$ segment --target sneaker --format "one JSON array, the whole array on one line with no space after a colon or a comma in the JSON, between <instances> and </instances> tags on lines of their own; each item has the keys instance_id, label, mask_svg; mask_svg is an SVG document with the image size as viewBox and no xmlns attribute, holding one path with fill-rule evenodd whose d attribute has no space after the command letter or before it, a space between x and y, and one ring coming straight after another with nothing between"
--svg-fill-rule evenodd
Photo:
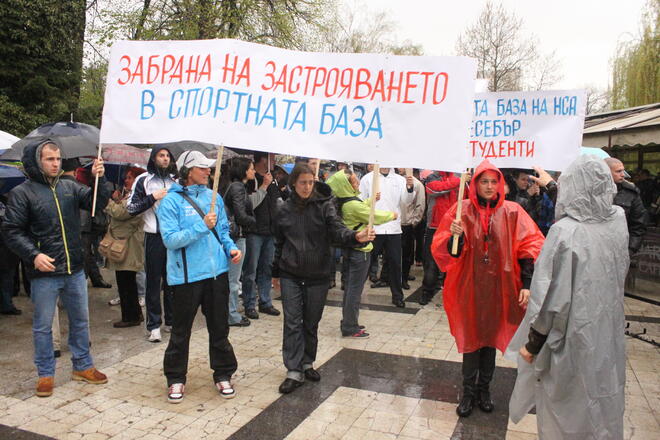
<instances>
[{"instance_id":1,"label":"sneaker","mask_svg":"<svg viewBox=\"0 0 660 440\"><path fill-rule=\"evenodd\" d=\"M78 381L82 381L86 382L90 384L102 384L107 383L107 376L99 371L93 367L82 371L72 371L72 379Z\"/></svg>"},{"instance_id":2,"label":"sneaker","mask_svg":"<svg viewBox=\"0 0 660 440\"><path fill-rule=\"evenodd\" d=\"M162 328L163 331L167 333L171 333L172 329L172 326L170 325L164 325Z\"/></svg>"},{"instance_id":3,"label":"sneaker","mask_svg":"<svg viewBox=\"0 0 660 440\"><path fill-rule=\"evenodd\" d=\"M148 339L149 342L154 342L154 343L162 341L161 340L161 335L160 328L156 328L156 329L150 331L150 333Z\"/></svg>"},{"instance_id":4,"label":"sneaker","mask_svg":"<svg viewBox=\"0 0 660 440\"><path fill-rule=\"evenodd\" d=\"M139 297L138 301L140 306L141 307L145 307L145 298L143 297Z\"/></svg>"},{"instance_id":5,"label":"sneaker","mask_svg":"<svg viewBox=\"0 0 660 440\"><path fill-rule=\"evenodd\" d=\"M185 384L181 383L176 383L169 386L168 392L168 402L175 404L181 403L184 397Z\"/></svg>"},{"instance_id":6,"label":"sneaker","mask_svg":"<svg viewBox=\"0 0 660 440\"><path fill-rule=\"evenodd\" d=\"M120 305L120 300L119 296L108 301L108 304L111 306L115 306Z\"/></svg>"},{"instance_id":7,"label":"sneaker","mask_svg":"<svg viewBox=\"0 0 660 440\"><path fill-rule=\"evenodd\" d=\"M363 330L359 330L359 331L353 334L343 334L342 336L345 338L364 339L370 338L369 337L369 333L368 333Z\"/></svg>"},{"instance_id":8,"label":"sneaker","mask_svg":"<svg viewBox=\"0 0 660 440\"><path fill-rule=\"evenodd\" d=\"M259 315L255 309L254 308L250 308L245 310L245 315L250 319L259 319Z\"/></svg>"},{"instance_id":9,"label":"sneaker","mask_svg":"<svg viewBox=\"0 0 660 440\"><path fill-rule=\"evenodd\" d=\"M54 386L54 379L53 375L48 377L39 377L36 388L36 396L41 397L48 397L52 395Z\"/></svg>"},{"instance_id":10,"label":"sneaker","mask_svg":"<svg viewBox=\"0 0 660 440\"><path fill-rule=\"evenodd\" d=\"M220 381L216 383L216 386L221 396L226 399L230 399L234 398L236 394L235 390L229 381Z\"/></svg>"}]
</instances>

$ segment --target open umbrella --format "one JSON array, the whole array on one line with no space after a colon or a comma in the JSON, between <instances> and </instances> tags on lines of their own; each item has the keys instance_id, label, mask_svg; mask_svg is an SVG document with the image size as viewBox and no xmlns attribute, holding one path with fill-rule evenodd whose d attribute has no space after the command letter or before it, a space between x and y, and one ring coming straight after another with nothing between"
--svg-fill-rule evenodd
<instances>
[{"instance_id":1,"label":"open umbrella","mask_svg":"<svg viewBox=\"0 0 660 440\"><path fill-rule=\"evenodd\" d=\"M185 151L193 150L203 152L201 153L207 154L215 150L217 150L218 146L211 144L195 141L184 140L184 141L175 142L155 145L153 149L163 148L167 148L172 154L176 159Z\"/></svg>"},{"instance_id":2,"label":"open umbrella","mask_svg":"<svg viewBox=\"0 0 660 440\"><path fill-rule=\"evenodd\" d=\"M19 138L3 131L0 131L0 154L1 154L10 148L11 148L11 145L20 140Z\"/></svg>"},{"instance_id":3,"label":"open umbrella","mask_svg":"<svg viewBox=\"0 0 660 440\"><path fill-rule=\"evenodd\" d=\"M99 129L91 125L75 122L56 122L42 125L28 134L26 137L13 144L11 149L0 156L0 160L19 160L22 158L23 150L27 145L37 140L50 138L59 141L61 148L61 154L64 159L80 157L92 157L97 155L97 149L99 141Z\"/></svg>"},{"instance_id":4,"label":"open umbrella","mask_svg":"<svg viewBox=\"0 0 660 440\"><path fill-rule=\"evenodd\" d=\"M24 182L26 179L25 175L18 169L14 167L8 166L0 165L0 194L4 194L8 192L16 186Z\"/></svg>"},{"instance_id":5,"label":"open umbrella","mask_svg":"<svg viewBox=\"0 0 660 440\"><path fill-rule=\"evenodd\" d=\"M594 155L600 158L604 159L610 157L610 155L602 149L593 147L586 147L582 146L581 148L580 146L580 154L583 155Z\"/></svg>"},{"instance_id":6,"label":"open umbrella","mask_svg":"<svg viewBox=\"0 0 660 440\"><path fill-rule=\"evenodd\" d=\"M137 148L129 145L121 144L103 144L101 155L106 164L110 163L138 164L145 169L148 163L150 155L150 150Z\"/></svg>"}]
</instances>

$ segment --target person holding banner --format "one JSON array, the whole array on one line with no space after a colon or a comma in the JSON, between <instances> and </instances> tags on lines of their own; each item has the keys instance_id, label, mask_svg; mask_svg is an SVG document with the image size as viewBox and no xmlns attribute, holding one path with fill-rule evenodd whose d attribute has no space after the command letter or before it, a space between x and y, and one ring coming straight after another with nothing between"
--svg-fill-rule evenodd
<instances>
[{"instance_id":1,"label":"person holding banner","mask_svg":"<svg viewBox=\"0 0 660 440\"><path fill-rule=\"evenodd\" d=\"M495 369L496 349L505 350L523 317L530 293L529 288L536 258L540 252L544 238L537 226L520 205L505 200L503 174L485 159L476 169L467 200L458 201L442 218L432 243L432 254L441 270L447 273L443 294L443 301L452 334L455 338L458 350L463 356L463 395L456 411L460 417L469 417L475 403L486 413L494 410L489 388Z\"/></svg>"},{"instance_id":2,"label":"person holding banner","mask_svg":"<svg viewBox=\"0 0 660 440\"><path fill-rule=\"evenodd\" d=\"M405 208L413 202L415 197L413 176L401 177L391 168L380 168L380 191L381 195L376 205L377 209L397 212L397 219L374 227L377 235L374 245L373 256L378 255L382 250L388 268L387 272L388 280L380 279L384 283L389 282L393 304L401 308L405 307L402 284L402 250L401 207ZM360 183L360 197L364 200L376 195L371 194L372 181L374 177L373 171L363 177Z\"/></svg>"},{"instance_id":3,"label":"person holding banner","mask_svg":"<svg viewBox=\"0 0 660 440\"><path fill-rule=\"evenodd\" d=\"M55 364L52 329L53 319L60 297L69 318L69 345L73 367L72 379L93 384L107 383L107 376L95 369L90 351L88 297L80 232L80 209L92 210L93 189L69 180L61 180L61 149L58 141L49 139L36 141L26 146L23 153L22 161L29 180L14 188L10 193L2 228L2 232L7 246L24 261L34 263L29 272L31 283L31 299L34 305L33 329L34 349L34 359L39 378L36 389L36 396L45 397L53 395ZM96 160L92 167L92 175L100 175L97 208L103 209L109 201L110 193L105 187L103 160Z\"/></svg>"},{"instance_id":4,"label":"person holding banner","mask_svg":"<svg viewBox=\"0 0 660 440\"><path fill-rule=\"evenodd\" d=\"M282 354L287 373L285 381L279 387L280 394L290 393L303 384L304 380L318 381L322 378L313 367L317 351L318 340L317 331L324 308L330 280L334 273L334 260L330 250L332 244L355 248L374 239L375 235L372 229L363 229L358 232L346 228L337 214L330 189L325 183L315 182L315 171L308 164L297 164L291 174L289 182L293 190L291 195L282 207L277 217L275 243L275 254L272 270L275 285L281 284L281 295L284 313L283 344Z\"/></svg>"},{"instance_id":5,"label":"person holding banner","mask_svg":"<svg viewBox=\"0 0 660 440\"><path fill-rule=\"evenodd\" d=\"M166 271L166 250L160 233L155 211L158 205L174 182L177 170L173 154L165 147L155 147L152 151L147 167L147 172L139 176L135 181L127 207L128 213L132 216L143 215L144 222L145 242L146 301L148 341L156 343L161 341L161 333L160 329L162 322L160 293L163 289L163 300L165 324L165 329L169 329L171 325L172 307L171 290L167 284Z\"/></svg>"},{"instance_id":6,"label":"person holding banner","mask_svg":"<svg viewBox=\"0 0 660 440\"><path fill-rule=\"evenodd\" d=\"M200 306L205 317L209 336L209 355L215 385L222 398L233 398L236 394L231 382L231 377L237 368L237 361L229 338L228 312L229 290L228 272L230 262L236 264L241 260L242 254L230 237L230 229L222 199L217 198L217 206L212 205L213 191L208 188L209 171L216 161L206 158L200 151L185 151L179 158L177 163L180 175L179 183L173 184L158 209L157 216L164 245L167 249L167 282L173 289L173 311L171 336L164 357L164 371L169 389L168 402L179 403L183 400L186 380L189 352L189 345L193 322Z\"/></svg>"},{"instance_id":7,"label":"person holding banner","mask_svg":"<svg viewBox=\"0 0 660 440\"><path fill-rule=\"evenodd\" d=\"M353 248L342 248L343 261L344 287L344 295L342 303L342 317L340 328L343 337L358 338L364 338L370 336L358 323L360 301L369 268L370 256L373 245L370 243ZM338 202L338 212L347 228L356 231L364 230L368 225L372 201L359 199L359 181L355 173L348 168L344 168L329 178L327 182ZM394 220L397 216L396 212L376 210L374 217L374 224L382 224Z\"/></svg>"}]
</instances>

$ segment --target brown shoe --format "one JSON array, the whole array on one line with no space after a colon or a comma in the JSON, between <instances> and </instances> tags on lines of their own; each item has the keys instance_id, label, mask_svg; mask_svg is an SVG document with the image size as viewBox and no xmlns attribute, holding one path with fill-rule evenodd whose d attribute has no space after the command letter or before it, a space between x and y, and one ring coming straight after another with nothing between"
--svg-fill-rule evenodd
<instances>
[{"instance_id":1,"label":"brown shoe","mask_svg":"<svg viewBox=\"0 0 660 440\"><path fill-rule=\"evenodd\" d=\"M91 384L102 384L107 383L107 376L96 369L97 368L92 367L88 369L83 371L73 371L72 375L72 379L79 381L84 381Z\"/></svg>"},{"instance_id":2,"label":"brown shoe","mask_svg":"<svg viewBox=\"0 0 660 440\"><path fill-rule=\"evenodd\" d=\"M41 397L48 397L52 395L54 386L54 376L49 376L47 377L39 377L36 388L36 396Z\"/></svg>"}]
</instances>

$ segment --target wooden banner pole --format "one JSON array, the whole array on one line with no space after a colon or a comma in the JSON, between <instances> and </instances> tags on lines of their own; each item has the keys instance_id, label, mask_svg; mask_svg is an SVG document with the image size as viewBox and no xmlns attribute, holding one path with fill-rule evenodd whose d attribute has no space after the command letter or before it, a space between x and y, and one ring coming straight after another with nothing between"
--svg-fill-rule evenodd
<instances>
[{"instance_id":1,"label":"wooden banner pole","mask_svg":"<svg viewBox=\"0 0 660 440\"><path fill-rule=\"evenodd\" d=\"M213 183L213 189L210 210L210 214L215 212L216 201L218 192L219 180L221 172L222 157L224 152L224 146L225 145L221 144L218 149L214 176Z\"/></svg>"},{"instance_id":2,"label":"wooden banner pole","mask_svg":"<svg viewBox=\"0 0 660 440\"><path fill-rule=\"evenodd\" d=\"M91 218L95 216L96 205L97 201L98 183L99 179L98 173L95 177L95 182L94 186L93 199L91 214ZM98 155L97 160L101 161L102 151L102 144L99 144L98 149Z\"/></svg>"},{"instance_id":3,"label":"wooden banner pole","mask_svg":"<svg viewBox=\"0 0 660 440\"><path fill-rule=\"evenodd\" d=\"M378 163L374 164L372 180L371 195L371 201L370 212L369 216L368 229L370 229L373 227L375 214L376 200L376 196L380 189L380 181L379 183L380 175L380 167Z\"/></svg>"},{"instance_id":4,"label":"wooden banner pole","mask_svg":"<svg viewBox=\"0 0 660 440\"><path fill-rule=\"evenodd\" d=\"M461 218L462 206L462 201L464 197L464 193L465 185L468 173L467 171L462 173L461 177L457 204L456 215L455 219L459 222ZM460 236L456 234L453 235L452 250L452 255L456 255L458 252L458 245Z\"/></svg>"}]
</instances>

